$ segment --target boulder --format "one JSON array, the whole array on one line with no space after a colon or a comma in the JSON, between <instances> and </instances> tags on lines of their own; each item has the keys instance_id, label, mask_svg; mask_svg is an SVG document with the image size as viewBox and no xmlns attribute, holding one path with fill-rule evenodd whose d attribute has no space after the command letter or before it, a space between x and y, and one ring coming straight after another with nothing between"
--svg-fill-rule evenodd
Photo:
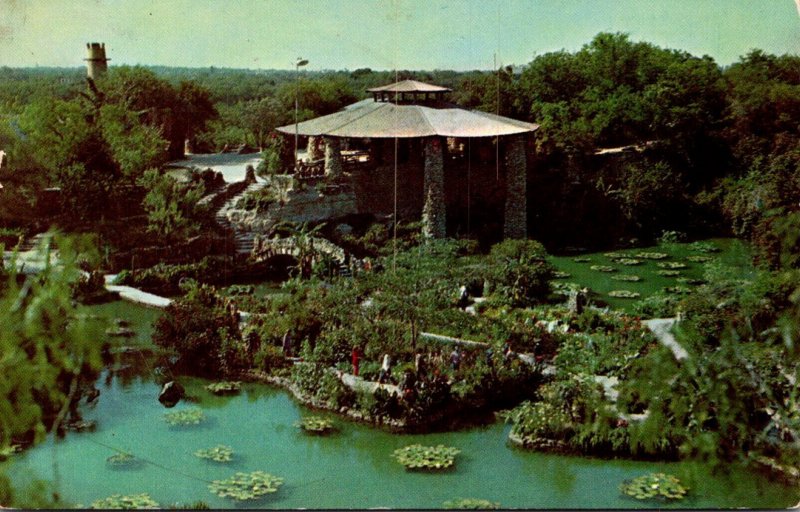
<instances>
[{"instance_id":1,"label":"boulder","mask_svg":"<svg viewBox=\"0 0 800 512\"><path fill-rule=\"evenodd\" d=\"M174 407L185 395L185 389L178 382L172 381L168 381L162 388L158 398L159 402L163 405L168 408Z\"/></svg>"}]
</instances>

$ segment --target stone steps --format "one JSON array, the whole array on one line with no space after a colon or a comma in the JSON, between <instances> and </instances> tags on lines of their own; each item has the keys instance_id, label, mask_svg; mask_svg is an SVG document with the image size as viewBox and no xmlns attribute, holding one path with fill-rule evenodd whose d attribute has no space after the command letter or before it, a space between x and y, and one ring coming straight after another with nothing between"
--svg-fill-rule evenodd
<instances>
[{"instance_id":1,"label":"stone steps","mask_svg":"<svg viewBox=\"0 0 800 512\"><path fill-rule=\"evenodd\" d=\"M261 189L266 186L266 182L256 182L251 184L242 191L226 201L215 214L215 221L225 230L233 233L236 246L236 254L250 254L254 247L254 233L247 231L240 231L230 221L227 215L228 211L234 209L238 201L247 194Z\"/></svg>"}]
</instances>

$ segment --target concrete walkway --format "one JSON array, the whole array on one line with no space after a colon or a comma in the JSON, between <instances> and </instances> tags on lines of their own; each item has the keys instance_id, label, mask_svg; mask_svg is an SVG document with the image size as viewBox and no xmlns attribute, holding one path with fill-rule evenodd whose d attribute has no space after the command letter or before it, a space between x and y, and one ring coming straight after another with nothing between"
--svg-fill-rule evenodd
<instances>
[{"instance_id":1,"label":"concrete walkway","mask_svg":"<svg viewBox=\"0 0 800 512\"><path fill-rule=\"evenodd\" d=\"M118 293L122 299L152 307L163 308L168 306L172 303L172 299L159 296L128 286L115 285L111 284L116 277L116 274L104 275L105 283L105 288L110 291Z\"/></svg>"},{"instance_id":2,"label":"concrete walkway","mask_svg":"<svg viewBox=\"0 0 800 512\"><path fill-rule=\"evenodd\" d=\"M213 154L188 154L186 159L169 163L167 167L178 168L186 168L197 167L202 170L210 168L217 172L220 172L227 183L231 183L244 180L246 175L246 169L249 164L257 168L262 158L260 153L239 154L235 153L217 153ZM257 180L262 181L258 177Z\"/></svg>"},{"instance_id":3,"label":"concrete walkway","mask_svg":"<svg viewBox=\"0 0 800 512\"><path fill-rule=\"evenodd\" d=\"M380 388L387 392L390 395L395 394L400 395L400 390L397 385L387 384L383 384L373 381L367 381L360 377L347 373L337 371L338 374L342 382L347 386L353 390L373 394Z\"/></svg>"},{"instance_id":4,"label":"concrete walkway","mask_svg":"<svg viewBox=\"0 0 800 512\"><path fill-rule=\"evenodd\" d=\"M678 361L688 358L689 354L678 342L671 331L677 320L676 318L659 318L655 319L645 320L642 322L647 328L651 330L661 344L665 346L671 350Z\"/></svg>"}]
</instances>

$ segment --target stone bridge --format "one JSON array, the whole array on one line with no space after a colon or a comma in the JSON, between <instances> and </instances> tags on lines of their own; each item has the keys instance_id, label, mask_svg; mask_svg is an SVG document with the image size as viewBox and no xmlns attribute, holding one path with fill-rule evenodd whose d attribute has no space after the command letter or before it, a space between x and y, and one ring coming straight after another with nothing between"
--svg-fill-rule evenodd
<instances>
[{"instance_id":1,"label":"stone bridge","mask_svg":"<svg viewBox=\"0 0 800 512\"><path fill-rule=\"evenodd\" d=\"M302 243L298 243L297 237L271 239L265 238L257 236L254 241L254 245L252 256L256 261L265 261L276 256L287 255L296 258L300 256L301 250L300 245L308 245L308 251L312 256L313 261L319 260L322 255L328 256L339 264L343 264L345 259L345 251L340 247L325 239L313 237L305 239Z\"/></svg>"}]
</instances>

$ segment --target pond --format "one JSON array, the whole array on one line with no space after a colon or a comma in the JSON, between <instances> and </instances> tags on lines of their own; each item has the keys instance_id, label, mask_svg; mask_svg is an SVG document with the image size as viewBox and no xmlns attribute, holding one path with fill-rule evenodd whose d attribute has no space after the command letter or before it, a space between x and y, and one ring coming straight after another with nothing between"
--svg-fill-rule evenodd
<instances>
[{"instance_id":1,"label":"pond","mask_svg":"<svg viewBox=\"0 0 800 512\"><path fill-rule=\"evenodd\" d=\"M736 273L744 278L753 272L750 248L738 239L719 238L700 241L706 248L711 247L717 248L717 252L704 252L697 250L698 246L690 243L677 243L631 249L580 254L552 256L550 260L559 271L570 274L556 282L573 282L588 287L598 294L600 298L612 307L629 311L637 299L617 298L607 295L614 290L625 290L641 294L639 299L643 299L666 287L691 286L680 282L681 278L694 279L702 279L708 265L718 264L735 269ZM680 263L686 267L678 269L674 276L664 276L657 272L670 269L661 267L670 263ZM641 252L662 253L668 255L664 259L658 260L639 258L636 254ZM623 265L618 262L620 258L617 254L640 261L638 265ZM641 279L635 282L614 280L621 275L635 275ZM597 266L613 268L611 272L597 270ZM708 262L693 261L686 258L699 259L709 258Z\"/></svg>"},{"instance_id":2,"label":"pond","mask_svg":"<svg viewBox=\"0 0 800 512\"><path fill-rule=\"evenodd\" d=\"M658 507L724 508L729 507L783 508L798 501L798 491L771 482L759 475L732 468L729 474L711 474L708 467L691 463L661 463L560 456L527 452L506 446L507 426L501 423L454 432L419 435L396 435L331 416L342 430L331 437L311 437L301 434L293 424L312 412L296 403L285 391L260 384L246 384L238 396L216 397L203 388L207 381L189 378L181 379L193 401L180 403L173 410L201 407L207 420L192 427L170 427L162 417L167 410L156 399L160 387L153 379L152 362L139 352L135 357L142 358L137 379L104 372L97 384L102 393L96 405L84 408L84 418L98 421L96 432L73 434L54 444L51 440L16 457L11 475L17 484L39 478L53 481L56 466L61 497L71 503L84 505L116 493L128 494L147 493L162 506L203 500L213 508L372 508L436 508L454 498L480 498L500 503L504 507L547 508L640 508L643 503L621 496L617 486L624 480L659 470L676 475L691 488L689 497L678 503L648 503ZM278 492L253 502L240 503L216 497L207 488L209 481L227 478L237 471L249 472L259 470L285 478ZM413 443L443 444L460 448L455 470L443 474L407 473L391 456L394 449ZM159 312L135 305L116 302L89 308L100 314L129 319L138 336L124 342L146 348L149 325ZM223 443L234 450L233 462L221 463L198 459L193 452ZM125 450L146 462L128 469L110 467L105 459Z\"/></svg>"}]
</instances>

